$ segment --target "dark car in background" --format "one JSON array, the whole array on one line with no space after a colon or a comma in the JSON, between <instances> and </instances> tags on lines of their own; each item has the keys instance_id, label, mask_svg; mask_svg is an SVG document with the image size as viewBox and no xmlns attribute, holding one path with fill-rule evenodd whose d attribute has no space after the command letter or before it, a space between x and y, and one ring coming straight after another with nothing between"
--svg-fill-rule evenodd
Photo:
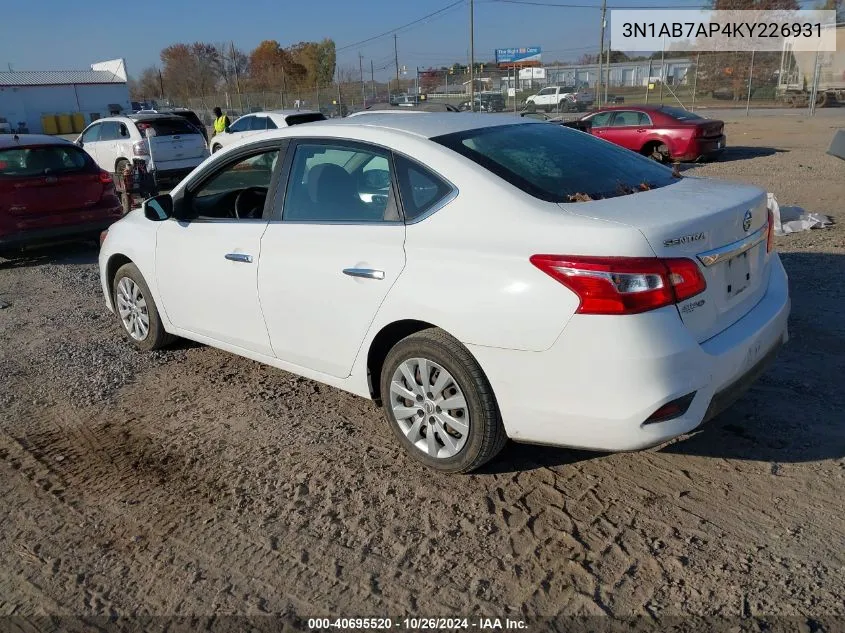
<instances>
[{"instance_id":1,"label":"dark car in background","mask_svg":"<svg viewBox=\"0 0 845 633\"><path fill-rule=\"evenodd\" d=\"M656 105L606 106L582 119L590 122L593 135L662 162L675 161L694 161L715 158L724 151L726 144L723 121L708 119L682 108Z\"/></svg>"},{"instance_id":2,"label":"dark car in background","mask_svg":"<svg viewBox=\"0 0 845 633\"><path fill-rule=\"evenodd\" d=\"M506 108L505 100L502 94L498 92L483 92L476 95L474 101L475 105L474 110L478 112L503 112ZM468 100L461 103L460 108L463 111L470 111L470 101Z\"/></svg>"},{"instance_id":3,"label":"dark car in background","mask_svg":"<svg viewBox=\"0 0 845 633\"><path fill-rule=\"evenodd\" d=\"M69 141L46 135L0 135L0 256L9 256L25 247L39 243L81 238L95 238L104 229L122 217L122 208L111 175L98 167L94 161L85 151Z\"/></svg>"}]
</instances>

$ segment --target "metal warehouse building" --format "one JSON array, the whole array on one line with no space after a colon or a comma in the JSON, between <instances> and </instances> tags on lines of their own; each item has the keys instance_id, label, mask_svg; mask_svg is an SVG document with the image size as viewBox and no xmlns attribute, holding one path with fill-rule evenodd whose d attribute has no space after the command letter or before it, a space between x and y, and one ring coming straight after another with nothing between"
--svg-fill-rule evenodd
<instances>
[{"instance_id":1,"label":"metal warehouse building","mask_svg":"<svg viewBox=\"0 0 845 633\"><path fill-rule=\"evenodd\" d=\"M25 128L32 133L76 132L79 126L108 115L112 112L128 112L130 107L126 68L124 59L117 59L92 64L89 70L51 71L24 71L0 72L0 117L5 118L13 130ZM73 129L67 131L68 120ZM50 129L55 124L58 129Z\"/></svg>"}]
</instances>

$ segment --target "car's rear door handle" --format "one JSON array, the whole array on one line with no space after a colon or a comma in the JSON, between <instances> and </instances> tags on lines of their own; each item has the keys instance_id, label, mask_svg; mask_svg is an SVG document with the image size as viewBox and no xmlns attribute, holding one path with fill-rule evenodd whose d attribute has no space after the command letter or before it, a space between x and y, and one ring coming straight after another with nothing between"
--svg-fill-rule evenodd
<instances>
[{"instance_id":1,"label":"car's rear door handle","mask_svg":"<svg viewBox=\"0 0 845 633\"><path fill-rule=\"evenodd\" d=\"M646 129L644 128L639 128L635 131L642 133L642 132L646 132Z\"/></svg>"},{"instance_id":2,"label":"car's rear door handle","mask_svg":"<svg viewBox=\"0 0 845 633\"><path fill-rule=\"evenodd\" d=\"M358 268L347 268L342 271L345 275L362 278L382 280L385 278L385 273L381 270Z\"/></svg>"},{"instance_id":3,"label":"car's rear door handle","mask_svg":"<svg viewBox=\"0 0 845 633\"><path fill-rule=\"evenodd\" d=\"M253 263L253 258L251 255L239 253L228 253L225 255L225 259L236 262L247 263Z\"/></svg>"}]
</instances>

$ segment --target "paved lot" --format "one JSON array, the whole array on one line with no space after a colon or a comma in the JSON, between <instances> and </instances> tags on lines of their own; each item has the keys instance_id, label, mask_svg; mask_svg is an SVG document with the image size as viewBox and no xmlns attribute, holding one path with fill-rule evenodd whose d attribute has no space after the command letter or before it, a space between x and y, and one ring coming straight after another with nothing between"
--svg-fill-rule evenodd
<instances>
[{"instance_id":1,"label":"paved lot","mask_svg":"<svg viewBox=\"0 0 845 633\"><path fill-rule=\"evenodd\" d=\"M445 477L425 470L402 455L374 405L351 395L199 345L183 343L165 352L145 356L131 352L101 300L94 251L87 247L53 249L24 260L0 265L0 345L0 615L58 613L93 615L297 613L301 615L451 614L520 615L785 615L812 618L845 614L845 429L843 425L845 357L845 163L823 154L836 126L845 126L845 110L811 120L801 116L728 118L729 151L721 162L691 168L685 173L750 181L774 191L781 202L832 215L841 223L833 228L778 238L793 291L792 339L775 365L737 405L692 436L650 452L610 455L513 445L479 475Z\"/></svg>"}]
</instances>

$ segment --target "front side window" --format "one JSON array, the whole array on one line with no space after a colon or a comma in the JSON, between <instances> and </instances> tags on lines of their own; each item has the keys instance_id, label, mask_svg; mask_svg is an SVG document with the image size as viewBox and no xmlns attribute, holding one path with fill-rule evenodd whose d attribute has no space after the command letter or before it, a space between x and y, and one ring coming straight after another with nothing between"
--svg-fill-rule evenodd
<instances>
[{"instance_id":1,"label":"front side window","mask_svg":"<svg viewBox=\"0 0 845 633\"><path fill-rule=\"evenodd\" d=\"M555 94L557 89L553 88L544 88L537 94L542 96Z\"/></svg>"},{"instance_id":2,"label":"front side window","mask_svg":"<svg viewBox=\"0 0 845 633\"><path fill-rule=\"evenodd\" d=\"M96 124L89 127L83 134L81 138L83 143L90 143L95 142L99 140L102 124Z\"/></svg>"},{"instance_id":3,"label":"front side window","mask_svg":"<svg viewBox=\"0 0 845 633\"><path fill-rule=\"evenodd\" d=\"M598 113L589 119L591 123L593 128L597 128L604 127L608 126L613 113L612 111L607 111Z\"/></svg>"},{"instance_id":4,"label":"front side window","mask_svg":"<svg viewBox=\"0 0 845 633\"><path fill-rule=\"evenodd\" d=\"M561 203L614 197L637 192L644 188L653 189L679 182L672 175L671 170L631 151L563 126L551 126L533 123L491 127L450 134L431 139L464 156L527 193L542 200Z\"/></svg>"},{"instance_id":5,"label":"front side window","mask_svg":"<svg viewBox=\"0 0 845 633\"><path fill-rule=\"evenodd\" d=\"M413 161L397 154L395 158L399 186L403 209L407 221L412 221L426 213L451 193L452 187L441 178L426 168Z\"/></svg>"},{"instance_id":6,"label":"front side window","mask_svg":"<svg viewBox=\"0 0 845 633\"><path fill-rule=\"evenodd\" d=\"M255 117L251 116L242 117L235 121L229 128L229 132L236 133L248 131L251 129L252 122Z\"/></svg>"},{"instance_id":7,"label":"front side window","mask_svg":"<svg viewBox=\"0 0 845 633\"><path fill-rule=\"evenodd\" d=\"M624 127L640 125L641 118L640 113L631 111L617 111L611 125L614 127Z\"/></svg>"},{"instance_id":8,"label":"front side window","mask_svg":"<svg viewBox=\"0 0 845 633\"><path fill-rule=\"evenodd\" d=\"M316 143L299 143L295 149L283 210L283 220L290 221L323 222L349 222L353 223L391 221L400 220L393 195L390 159L387 151L373 147L339 145Z\"/></svg>"},{"instance_id":9,"label":"front side window","mask_svg":"<svg viewBox=\"0 0 845 633\"><path fill-rule=\"evenodd\" d=\"M269 189L274 169L278 161L279 150L274 149L261 152L228 164L206 181L188 197L191 217L186 219L260 219L263 214L264 205Z\"/></svg>"}]
</instances>

